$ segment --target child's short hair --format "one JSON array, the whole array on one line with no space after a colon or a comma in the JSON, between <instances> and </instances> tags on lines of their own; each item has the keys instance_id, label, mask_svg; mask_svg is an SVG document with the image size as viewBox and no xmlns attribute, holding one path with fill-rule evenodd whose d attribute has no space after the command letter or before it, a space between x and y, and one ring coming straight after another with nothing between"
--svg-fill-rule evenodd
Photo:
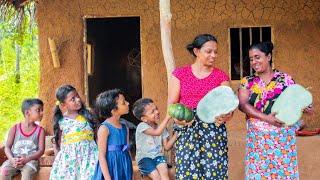
<instances>
[{"instance_id":1,"label":"child's short hair","mask_svg":"<svg viewBox=\"0 0 320 180\"><path fill-rule=\"evenodd\" d=\"M141 120L141 118L144 114L145 108L148 104L153 103L153 100L149 98L142 98L138 100L134 103L133 108L133 114L137 119Z\"/></svg>"},{"instance_id":2,"label":"child's short hair","mask_svg":"<svg viewBox=\"0 0 320 180\"><path fill-rule=\"evenodd\" d=\"M36 105L40 105L42 106L44 105L42 100L41 100L37 98L27 98L29 99L24 99L21 106L21 110L23 114L24 115L25 115L25 111L29 110L32 106Z\"/></svg>"},{"instance_id":3,"label":"child's short hair","mask_svg":"<svg viewBox=\"0 0 320 180\"><path fill-rule=\"evenodd\" d=\"M108 118L112 116L111 110L119 108L117 106L117 100L120 94L124 95L122 91L119 89L111 89L113 90L108 90L99 94L96 99L95 106L95 110L99 117L102 118Z\"/></svg>"}]
</instances>

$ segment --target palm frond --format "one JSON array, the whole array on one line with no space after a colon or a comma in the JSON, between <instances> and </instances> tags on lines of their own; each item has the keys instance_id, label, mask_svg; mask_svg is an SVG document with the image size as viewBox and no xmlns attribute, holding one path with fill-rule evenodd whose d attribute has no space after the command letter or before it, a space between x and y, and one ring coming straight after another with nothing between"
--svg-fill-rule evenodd
<instances>
[{"instance_id":1,"label":"palm frond","mask_svg":"<svg viewBox=\"0 0 320 180\"><path fill-rule=\"evenodd\" d=\"M35 14L36 0L0 0L0 22L3 21L8 22L12 25L11 27L15 28L11 31L15 31L19 34L23 35L24 32L26 27L26 17L28 17L28 21L30 21L34 22L35 20Z\"/></svg>"}]
</instances>

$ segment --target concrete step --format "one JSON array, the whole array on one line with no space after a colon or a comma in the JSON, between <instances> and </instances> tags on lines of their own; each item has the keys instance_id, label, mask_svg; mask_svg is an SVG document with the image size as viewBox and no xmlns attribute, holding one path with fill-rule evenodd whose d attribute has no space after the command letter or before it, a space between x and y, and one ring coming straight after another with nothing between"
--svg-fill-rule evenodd
<instances>
[{"instance_id":1,"label":"concrete step","mask_svg":"<svg viewBox=\"0 0 320 180\"><path fill-rule=\"evenodd\" d=\"M40 167L40 169L38 173L36 175L34 179L35 180L48 180L50 175L51 167ZM133 164L133 170L134 180L151 180L150 178L145 176L141 176L140 171L139 172L138 167L134 161ZM172 180L176 179L174 177L175 172L174 167L173 167L169 169L169 175L171 180ZM21 179L21 175L18 175L14 177L13 180L19 180Z\"/></svg>"}]
</instances>

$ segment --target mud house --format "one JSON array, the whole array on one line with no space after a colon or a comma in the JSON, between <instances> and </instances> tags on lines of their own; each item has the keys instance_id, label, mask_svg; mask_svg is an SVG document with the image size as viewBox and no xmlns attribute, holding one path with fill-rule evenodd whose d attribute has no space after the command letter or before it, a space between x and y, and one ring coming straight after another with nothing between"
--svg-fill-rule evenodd
<instances>
[{"instance_id":1,"label":"mud house","mask_svg":"<svg viewBox=\"0 0 320 180\"><path fill-rule=\"evenodd\" d=\"M50 113L55 100L53 90L62 84L69 83L74 85L88 104L92 104L93 100L98 93L109 88L119 87L126 91L131 102L142 96L153 98L159 104L163 113L166 107L167 84L165 67L161 51L159 16L159 2L155 0L99 1L53 1L39 0L37 7L37 19L39 31L41 69L40 96L46 102L44 126L51 133ZM194 36L200 33L211 33L218 37L219 45L219 58L215 65L229 73L235 91L240 77L251 73L246 60L246 51L250 43L259 40L271 40L275 43L274 67L292 75L297 82L307 87L312 87L316 112L320 103L319 94L320 83L318 83L320 60L319 61L320 44L317 38L320 34L320 1L312 1L214 1L209 0L201 1L185 0L181 1L171 1L172 23L172 44L177 66L185 65L192 62L192 58L185 49L185 45L192 40ZM55 42L60 63L60 68L54 68L48 38L52 38ZM230 129L244 130L244 118L241 113L237 113L234 118L234 122L230 124ZM311 128L320 126L317 115L306 121Z\"/></svg>"},{"instance_id":2,"label":"mud house","mask_svg":"<svg viewBox=\"0 0 320 180\"><path fill-rule=\"evenodd\" d=\"M127 94L131 104L140 97L152 97L160 106L160 111L164 113L166 109L167 87L166 71L161 49L159 14L159 0L107 0L103 1L95 0L86 1L82 0L73 1L57 0L38 0L37 9L37 21L39 28L39 36L41 67L40 96L45 102L45 116L43 124L48 132L52 134L51 115L55 100L55 89L63 84L72 84L77 88L82 98L90 105L98 93L107 89L118 87L124 90ZM320 43L318 39L320 35L320 0L265 0L261 1L247 0L242 1L234 0L171 0L172 22L172 43L176 66L180 66L192 63L192 58L185 49L186 44L190 42L198 33L212 33L218 38L219 48L219 57L215 65L228 73L232 80L233 89L237 90L240 78L251 73L247 56L247 49L250 43L261 40L272 40L275 46L273 58L274 67L293 76L296 82L306 87L311 87L314 99L315 111L319 112L320 96L319 70L320 66ZM229 123L230 147L230 179L243 176L243 167L245 128L244 114L236 111L233 121ZM299 139L303 156L300 161L301 177L316 177L317 171L307 164L319 165L320 161L312 158L319 155L313 148L319 149L319 139ZM52 56L47 38L53 39L55 44L60 67L54 67ZM320 126L319 113L309 117L304 117L309 128L315 128ZM131 121L138 123L132 117L128 116Z\"/></svg>"}]
</instances>

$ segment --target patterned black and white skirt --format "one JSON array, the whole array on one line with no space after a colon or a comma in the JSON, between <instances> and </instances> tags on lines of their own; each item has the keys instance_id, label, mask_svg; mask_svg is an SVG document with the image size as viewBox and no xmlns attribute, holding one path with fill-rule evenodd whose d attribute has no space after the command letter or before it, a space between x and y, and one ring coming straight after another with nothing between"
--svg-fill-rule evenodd
<instances>
[{"instance_id":1,"label":"patterned black and white skirt","mask_svg":"<svg viewBox=\"0 0 320 180\"><path fill-rule=\"evenodd\" d=\"M204 180L213 179L228 179L228 158L227 135L226 126L223 124L218 127L213 123L208 124L203 122L196 116L194 123L190 127L186 128L186 127L179 130L179 137L175 144L176 158L175 156L176 170L176 179L206 179Z\"/></svg>"}]
</instances>

